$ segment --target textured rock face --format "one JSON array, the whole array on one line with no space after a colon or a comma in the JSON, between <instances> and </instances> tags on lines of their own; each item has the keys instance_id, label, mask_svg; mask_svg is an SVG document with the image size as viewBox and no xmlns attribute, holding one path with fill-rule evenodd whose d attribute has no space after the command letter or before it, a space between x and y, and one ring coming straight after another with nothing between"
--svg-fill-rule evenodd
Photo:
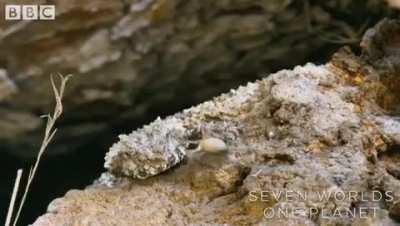
<instances>
[{"instance_id":1,"label":"textured rock face","mask_svg":"<svg viewBox=\"0 0 400 226\"><path fill-rule=\"evenodd\" d=\"M372 225L400 225L395 220L400 218L400 153L398 108L399 100L398 91L387 84L399 84L398 48L388 49L384 46L396 46L400 36L400 23L393 21L384 21L368 32L363 41L363 53L361 57L355 56L346 48L336 53L328 64L317 66L312 64L281 71L254 83L250 83L228 93L138 130L127 136L122 134L120 142L113 146L107 157L106 167L111 168L111 173L104 173L97 182L82 191L70 191L62 198L54 200L49 206L48 213L37 219L34 226L57 225ZM186 157L180 164L145 180L134 180L131 173L134 154L148 151L148 145L141 150L136 147L144 144L171 144L167 148L182 147ZM193 152L189 144L204 137L214 137L225 141L229 152L219 155ZM153 127L158 134L161 124L170 129L171 122L179 122L179 130L186 136L179 136L179 142L171 142L163 136L157 137L147 131ZM284 217L276 215L269 218L271 211L286 207L317 210L314 212L302 212ZM295 191L308 197L290 199L284 196L270 197L283 191ZM356 195L351 198L319 198L325 192ZM338 209L348 209L365 215L331 216ZM386 196L378 199L374 196L378 193ZM379 55L370 49L381 50ZM363 212L367 208L374 211ZM125 174L129 177L117 177ZM114 164L120 167L109 167Z\"/></svg>"},{"instance_id":2,"label":"textured rock face","mask_svg":"<svg viewBox=\"0 0 400 226\"><path fill-rule=\"evenodd\" d=\"M357 37L345 37L346 30L357 30L366 21L362 20L351 20L354 24L345 25L337 15L357 15L361 18L380 15L387 10L383 0L355 1L291 1L225 0L221 1L141 0L111 1L91 0L57 0L50 2L56 5L57 16L55 21L37 22L12 22L0 21L0 67L5 69L7 77L0 76L0 111L2 115L0 122L0 131L1 150L21 155L31 155L32 146L38 141L43 123L36 117L48 112L53 99L49 90L49 73L75 73L74 79L68 89L65 100L66 111L64 121L60 122L61 131L51 153L58 153L75 149L97 134L112 127L112 123L123 121L118 118L140 120L147 115L152 115L153 108L164 109L169 108L172 101L189 104L211 97L251 79L257 79L260 73L267 73L273 70L299 64L333 42L357 43ZM38 4L46 1L24 1L25 4ZM338 40L331 34L343 34L344 38ZM1 1L1 10L5 4L15 1ZM15 128L9 129L10 117Z\"/></svg>"}]
</instances>

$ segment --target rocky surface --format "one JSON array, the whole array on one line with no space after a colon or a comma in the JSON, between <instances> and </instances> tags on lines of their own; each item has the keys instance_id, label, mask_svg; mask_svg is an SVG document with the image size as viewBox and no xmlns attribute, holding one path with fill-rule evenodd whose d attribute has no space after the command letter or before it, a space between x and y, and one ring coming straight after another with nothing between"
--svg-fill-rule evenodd
<instances>
[{"instance_id":1,"label":"rocky surface","mask_svg":"<svg viewBox=\"0 0 400 226\"><path fill-rule=\"evenodd\" d=\"M346 47L334 54L331 61L324 65L309 64L278 72L256 82L247 84L202 104L153 123L128 135L121 135L120 142L113 146L107 157L107 167L111 170L103 175L92 185L83 190L73 190L50 204L47 213L36 220L34 226L61 225L380 225L399 225L400 211L400 144L399 95L398 90L400 66L398 43L400 35L400 22L385 20L366 33L362 43L363 53L357 57ZM172 150L176 147L184 147L185 158L177 165L155 176L142 180L134 179L132 172L140 162L135 159L140 152L149 152L148 147L167 147ZM193 151L193 144L206 137L213 137L223 140L229 149L226 153L214 154ZM156 137L148 131L154 128L158 134L161 125L170 128L172 122L179 125L179 131L183 130L185 136L177 135ZM284 217L276 215L269 218L271 212L287 207L305 210L312 209L317 212L302 211ZM318 198L322 191L354 195L347 198ZM281 191L307 194L307 198L272 197ZM352 210L362 215L353 216L333 215L337 209ZM374 197L378 194L385 194L379 198ZM143 165L150 164L146 160Z\"/></svg>"},{"instance_id":2,"label":"rocky surface","mask_svg":"<svg viewBox=\"0 0 400 226\"><path fill-rule=\"evenodd\" d=\"M53 99L49 87L49 73L75 74L74 80L68 88L65 100L65 116L60 123L60 132L50 154L54 154L76 150L93 141L93 137L108 130L113 130L128 120L138 122L152 119L161 111L174 112L178 109L198 103L249 80L254 80L279 68L286 68L303 63L317 55L319 60L337 43L353 44L358 42L363 29L382 15L390 15L384 0L277 1L239 0L207 1L155 0L129 0L113 1L91 0L55 0L50 3L55 4L57 15L55 21L0 21L0 125L0 149L21 156L33 156L44 125L37 117L48 112ZM47 2L27 0L23 4L37 4ZM0 1L0 8L15 1Z\"/></svg>"}]
</instances>

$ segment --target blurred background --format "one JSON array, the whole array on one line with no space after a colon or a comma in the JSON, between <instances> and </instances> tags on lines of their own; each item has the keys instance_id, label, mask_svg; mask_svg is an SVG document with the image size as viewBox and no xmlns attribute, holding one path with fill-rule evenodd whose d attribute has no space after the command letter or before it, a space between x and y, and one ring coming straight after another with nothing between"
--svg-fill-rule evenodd
<instances>
[{"instance_id":1,"label":"blurred background","mask_svg":"<svg viewBox=\"0 0 400 226\"><path fill-rule=\"evenodd\" d=\"M324 63L341 46L348 45L358 52L358 44L365 30L384 17L397 17L399 1L371 0L205 0L122 0L118 1L96 0L59 0L15 1L0 0L0 211L0 223L5 217L17 168L23 168L26 173L34 161L44 132L45 120L39 117L50 112L54 105L54 99L50 84L50 74L60 73L74 75L67 88L64 103L64 114L57 124L59 131L44 157L22 215L21 225L32 223L38 216L44 213L49 202L71 189L80 189L92 183L103 171L104 155L120 133L128 133L159 116L163 117L199 103L238 86L264 77L273 72L309 62ZM4 8L8 4L55 5L55 20L15 21L5 21Z\"/></svg>"}]
</instances>

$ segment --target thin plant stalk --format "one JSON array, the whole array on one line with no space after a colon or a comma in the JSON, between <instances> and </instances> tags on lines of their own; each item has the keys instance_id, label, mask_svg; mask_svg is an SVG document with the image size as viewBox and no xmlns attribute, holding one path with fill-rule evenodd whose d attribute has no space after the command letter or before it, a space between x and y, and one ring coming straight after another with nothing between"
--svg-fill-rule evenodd
<instances>
[{"instance_id":1,"label":"thin plant stalk","mask_svg":"<svg viewBox=\"0 0 400 226\"><path fill-rule=\"evenodd\" d=\"M20 168L17 172L17 174L14 185L13 192L11 198L5 224L5 226L9 226L11 222L14 207L16 198L18 193L19 187L23 170L21 169Z\"/></svg>"},{"instance_id":2,"label":"thin plant stalk","mask_svg":"<svg viewBox=\"0 0 400 226\"><path fill-rule=\"evenodd\" d=\"M56 121L61 115L63 111L62 99L65 89L67 82L72 75L69 75L65 77L58 73L61 83L59 89L55 84L53 76L51 76L51 83L55 97L56 103L54 110L53 115L48 114L41 117L47 118L47 120L44 137L42 141L41 146L37 155L36 160L34 164L30 169L27 181L23 195L19 205L18 209L13 225L16 226L26 199L29 192L30 187L36 174L37 169L40 163L42 157L47 147L52 140L57 130L54 126Z\"/></svg>"}]
</instances>

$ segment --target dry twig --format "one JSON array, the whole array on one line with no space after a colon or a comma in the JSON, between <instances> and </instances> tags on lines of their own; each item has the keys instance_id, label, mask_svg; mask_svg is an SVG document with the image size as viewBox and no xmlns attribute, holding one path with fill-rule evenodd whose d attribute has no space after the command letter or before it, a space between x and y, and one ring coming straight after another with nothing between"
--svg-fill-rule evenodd
<instances>
[{"instance_id":1,"label":"dry twig","mask_svg":"<svg viewBox=\"0 0 400 226\"><path fill-rule=\"evenodd\" d=\"M52 75L51 78L51 83L55 97L56 103L53 115L48 114L41 117L47 118L47 120L44 137L42 141L41 146L37 155L36 160L34 164L30 169L27 182L25 188L21 201L20 201L18 209L13 225L16 226L27 196L29 192L30 187L35 176L42 157L47 147L52 140L57 130L54 126L56 121L61 115L63 111L62 99L65 89L67 82L72 75L69 75L65 77L60 74L58 74L61 83L58 89L55 83ZM10 211L9 209L10 220L6 226L10 225L12 215L15 198L10 204ZM16 191L13 192L13 197L18 191L18 187Z\"/></svg>"},{"instance_id":2,"label":"dry twig","mask_svg":"<svg viewBox=\"0 0 400 226\"><path fill-rule=\"evenodd\" d=\"M19 186L22 174L22 169L19 169L17 172L16 180L15 181L13 191L11 198L5 224L5 226L9 226L11 222L12 215L15 203L16 198L18 193Z\"/></svg>"}]
</instances>

